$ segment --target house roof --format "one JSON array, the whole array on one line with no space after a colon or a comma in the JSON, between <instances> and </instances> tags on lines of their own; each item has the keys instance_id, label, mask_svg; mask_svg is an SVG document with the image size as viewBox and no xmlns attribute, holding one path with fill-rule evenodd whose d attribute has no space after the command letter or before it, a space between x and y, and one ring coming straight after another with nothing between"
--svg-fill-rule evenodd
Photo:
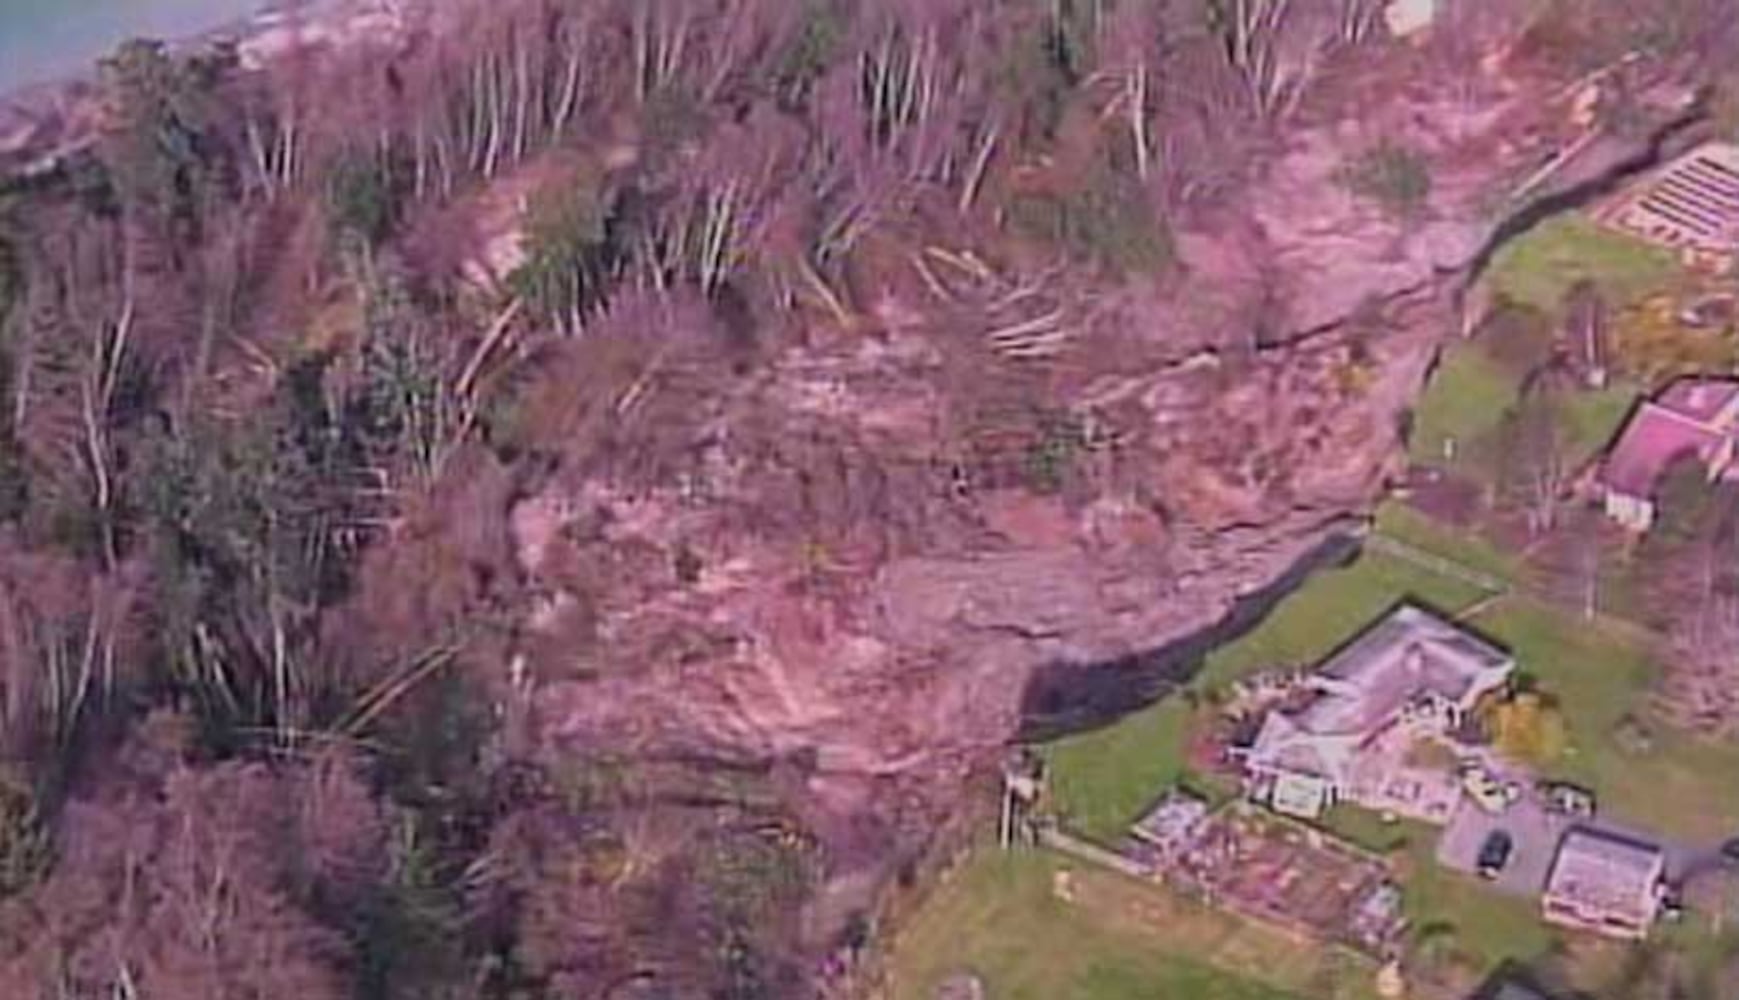
<instances>
[{"instance_id":1,"label":"house roof","mask_svg":"<svg viewBox=\"0 0 1739 1000\"><path fill-rule=\"evenodd\" d=\"M1673 462L1690 456L1705 457L1721 444L1724 434L1713 422L1739 398L1739 382L1722 379L1685 378L1674 382L1654 401L1644 403L1631 418L1605 462L1601 480L1610 489L1630 496L1648 497L1658 481Z\"/></svg>"},{"instance_id":2,"label":"house roof","mask_svg":"<svg viewBox=\"0 0 1739 1000\"><path fill-rule=\"evenodd\" d=\"M1269 712L1252 747L1251 759L1266 766L1327 777L1338 777L1355 745L1387 727L1413 700L1431 693L1462 705L1498 684L1513 668L1513 659L1501 649L1416 606L1404 604L1324 662L1310 683L1317 689L1309 702L1296 712Z\"/></svg>"},{"instance_id":3,"label":"house roof","mask_svg":"<svg viewBox=\"0 0 1739 1000\"><path fill-rule=\"evenodd\" d=\"M1667 246L1700 247L1729 254L1739 236L1739 145L1712 142L1689 153L1657 173L1622 216L1621 225Z\"/></svg>"},{"instance_id":4,"label":"house roof","mask_svg":"<svg viewBox=\"0 0 1739 1000\"><path fill-rule=\"evenodd\" d=\"M1660 395L1657 402L1660 406L1676 414L1704 423L1712 422L1739 397L1739 381L1720 378L1687 377L1674 380Z\"/></svg>"},{"instance_id":5,"label":"house roof","mask_svg":"<svg viewBox=\"0 0 1739 1000\"><path fill-rule=\"evenodd\" d=\"M1664 871L1665 857L1660 847L1590 830L1577 829L1565 836L1549 877L1546 892L1547 899L1563 901L1585 910L1593 910L1641 924L1651 919L1656 907L1655 888Z\"/></svg>"},{"instance_id":6,"label":"house roof","mask_svg":"<svg viewBox=\"0 0 1739 1000\"><path fill-rule=\"evenodd\" d=\"M1185 839L1208 814L1208 804L1198 797L1172 789L1156 805L1134 825L1131 832L1136 836L1165 849L1173 848Z\"/></svg>"},{"instance_id":7,"label":"house roof","mask_svg":"<svg viewBox=\"0 0 1739 1000\"><path fill-rule=\"evenodd\" d=\"M1318 682L1327 689L1327 696L1316 699L1297 716L1298 728L1311 733L1367 733L1383 725L1415 698L1431 693L1460 703L1477 688L1489 684L1508 672L1512 663L1510 655L1422 608L1405 604L1327 660L1317 674Z\"/></svg>"}]
</instances>

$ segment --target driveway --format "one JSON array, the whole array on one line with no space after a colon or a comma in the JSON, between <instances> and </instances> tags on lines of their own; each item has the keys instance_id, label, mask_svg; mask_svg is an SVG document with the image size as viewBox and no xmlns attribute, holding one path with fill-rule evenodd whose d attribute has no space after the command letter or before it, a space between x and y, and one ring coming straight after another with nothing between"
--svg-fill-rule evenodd
<instances>
[{"instance_id":1,"label":"driveway","mask_svg":"<svg viewBox=\"0 0 1739 1000\"><path fill-rule=\"evenodd\" d=\"M1683 843L1600 818L1585 820L1550 812L1531 789L1499 815L1486 812L1464 795L1438 843L1437 860L1444 868L1476 875L1479 849L1490 834L1500 830L1509 833L1515 846L1508 864L1492 884L1501 891L1532 897L1542 894L1563 835L1575 827L1660 847L1666 854L1665 879L1670 883L1681 883L1685 877L1719 861L1717 849Z\"/></svg>"},{"instance_id":2,"label":"driveway","mask_svg":"<svg viewBox=\"0 0 1739 1000\"><path fill-rule=\"evenodd\" d=\"M1573 825L1569 818L1547 812L1533 795L1524 794L1520 800L1499 814L1488 813L1464 795L1438 843L1437 860L1443 867L1469 874L1477 874L1479 850L1489 835L1498 831L1509 833L1514 845L1510 861L1492 884L1501 891L1532 897L1542 893L1563 834Z\"/></svg>"}]
</instances>

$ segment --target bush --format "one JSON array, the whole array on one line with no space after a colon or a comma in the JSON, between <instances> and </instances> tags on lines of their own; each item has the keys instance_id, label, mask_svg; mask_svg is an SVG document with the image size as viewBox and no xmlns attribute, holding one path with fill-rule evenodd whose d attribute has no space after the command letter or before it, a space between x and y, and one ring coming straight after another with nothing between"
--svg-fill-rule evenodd
<instances>
[{"instance_id":1,"label":"bush","mask_svg":"<svg viewBox=\"0 0 1739 1000\"><path fill-rule=\"evenodd\" d=\"M509 284L515 294L544 319L560 323L573 323L603 300L606 279L617 257L610 230L613 203L594 179L582 176L538 196L533 202L527 222L525 261L509 276Z\"/></svg>"},{"instance_id":2,"label":"bush","mask_svg":"<svg viewBox=\"0 0 1739 1000\"><path fill-rule=\"evenodd\" d=\"M50 853L48 836L41 822L34 796L26 787L0 776L0 900L28 888L46 871Z\"/></svg>"},{"instance_id":3,"label":"bush","mask_svg":"<svg viewBox=\"0 0 1739 1000\"><path fill-rule=\"evenodd\" d=\"M1031 192L1015 195L1009 206L1008 219L1015 230L1028 238L1047 243L1076 260L1086 263L1107 275L1130 276L1159 273L1171 263L1174 254L1170 233L1135 183L1104 168L1076 189L1053 192Z\"/></svg>"},{"instance_id":4,"label":"bush","mask_svg":"<svg viewBox=\"0 0 1739 1000\"><path fill-rule=\"evenodd\" d=\"M1510 759L1534 765L1548 764L1562 755L1567 743L1566 726L1560 710L1546 697L1538 693L1520 693L1492 710L1491 726L1497 750Z\"/></svg>"},{"instance_id":5,"label":"bush","mask_svg":"<svg viewBox=\"0 0 1739 1000\"><path fill-rule=\"evenodd\" d=\"M397 196L391 170L373 156L353 156L342 157L333 168L327 184L327 205L331 224L338 233L357 237L372 247L387 235L397 216Z\"/></svg>"},{"instance_id":6,"label":"bush","mask_svg":"<svg viewBox=\"0 0 1739 1000\"><path fill-rule=\"evenodd\" d=\"M1417 215L1425 208L1432 186L1428 163L1419 152L1401 144L1385 141L1355 157L1343 166L1340 175L1341 182L1352 193L1375 202L1393 217L1409 218Z\"/></svg>"}]
</instances>

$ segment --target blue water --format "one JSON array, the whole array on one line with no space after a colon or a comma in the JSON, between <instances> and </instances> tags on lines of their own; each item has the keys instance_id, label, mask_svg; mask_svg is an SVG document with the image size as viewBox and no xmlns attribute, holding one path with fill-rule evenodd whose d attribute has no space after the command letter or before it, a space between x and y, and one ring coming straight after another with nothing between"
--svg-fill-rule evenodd
<instances>
[{"instance_id":1,"label":"blue water","mask_svg":"<svg viewBox=\"0 0 1739 1000\"><path fill-rule=\"evenodd\" d=\"M76 73L88 67L122 41L132 37L179 38L192 35L257 11L265 0L0 0L0 91Z\"/></svg>"}]
</instances>

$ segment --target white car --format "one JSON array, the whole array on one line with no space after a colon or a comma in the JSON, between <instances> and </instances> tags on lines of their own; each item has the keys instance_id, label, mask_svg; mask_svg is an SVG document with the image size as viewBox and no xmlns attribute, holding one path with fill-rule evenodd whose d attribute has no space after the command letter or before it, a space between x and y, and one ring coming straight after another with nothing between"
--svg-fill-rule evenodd
<instances>
[{"instance_id":1,"label":"white car","mask_svg":"<svg viewBox=\"0 0 1739 1000\"><path fill-rule=\"evenodd\" d=\"M1483 766L1477 765L1463 769L1462 786L1469 796L1481 809L1497 815L1519 800L1522 790L1518 783L1511 781L1501 781Z\"/></svg>"}]
</instances>

